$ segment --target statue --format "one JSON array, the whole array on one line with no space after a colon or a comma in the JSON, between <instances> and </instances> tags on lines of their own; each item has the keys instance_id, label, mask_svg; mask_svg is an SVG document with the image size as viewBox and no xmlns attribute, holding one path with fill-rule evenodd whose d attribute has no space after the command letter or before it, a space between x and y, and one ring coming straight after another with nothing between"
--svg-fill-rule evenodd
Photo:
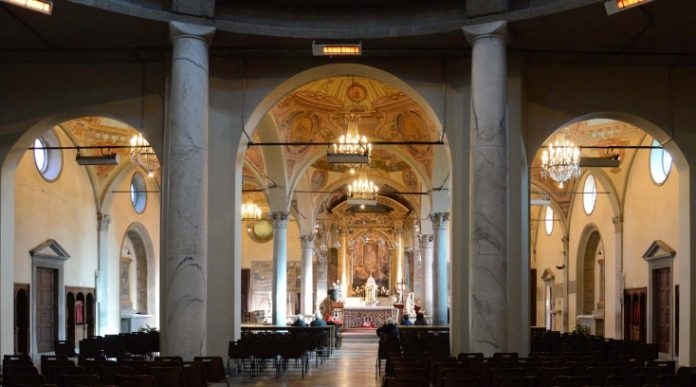
<instances>
[{"instance_id":1,"label":"statue","mask_svg":"<svg viewBox=\"0 0 696 387\"><path fill-rule=\"evenodd\" d=\"M365 287L365 302L367 306L375 306L378 302L376 296L377 284L371 273L366 282Z\"/></svg>"}]
</instances>

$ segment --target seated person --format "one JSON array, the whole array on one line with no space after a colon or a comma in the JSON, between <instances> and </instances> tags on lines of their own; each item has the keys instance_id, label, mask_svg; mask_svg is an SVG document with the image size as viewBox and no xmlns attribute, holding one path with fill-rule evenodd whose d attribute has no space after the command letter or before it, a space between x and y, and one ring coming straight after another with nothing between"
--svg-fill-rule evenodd
<instances>
[{"instance_id":1,"label":"seated person","mask_svg":"<svg viewBox=\"0 0 696 387\"><path fill-rule=\"evenodd\" d=\"M408 326L413 325L413 321L412 323L408 314L404 314L402 317L402 319L400 325L404 326Z\"/></svg>"},{"instance_id":2,"label":"seated person","mask_svg":"<svg viewBox=\"0 0 696 387\"><path fill-rule=\"evenodd\" d=\"M387 335L391 334L397 337L399 336L399 333L398 328L392 318L388 318L385 323L385 324L376 330L377 335L381 337Z\"/></svg>"},{"instance_id":3,"label":"seated person","mask_svg":"<svg viewBox=\"0 0 696 387\"><path fill-rule=\"evenodd\" d=\"M422 312L418 312L416 315L416 319L414 323L414 325L428 325L428 324Z\"/></svg>"},{"instance_id":4,"label":"seated person","mask_svg":"<svg viewBox=\"0 0 696 387\"><path fill-rule=\"evenodd\" d=\"M296 319L292 324L292 326L301 327L307 327L307 325L302 314L297 314Z\"/></svg>"},{"instance_id":5,"label":"seated person","mask_svg":"<svg viewBox=\"0 0 696 387\"><path fill-rule=\"evenodd\" d=\"M326 321L322 319L322 316L320 312L316 312L318 313L315 313L314 319L311 321L310 326L317 327L325 327L327 326L327 322Z\"/></svg>"}]
</instances>

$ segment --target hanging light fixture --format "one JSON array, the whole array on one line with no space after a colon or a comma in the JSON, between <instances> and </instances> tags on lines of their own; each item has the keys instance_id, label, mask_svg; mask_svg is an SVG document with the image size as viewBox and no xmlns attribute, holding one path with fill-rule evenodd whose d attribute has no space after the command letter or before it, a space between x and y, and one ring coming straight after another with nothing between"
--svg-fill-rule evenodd
<instances>
[{"instance_id":1,"label":"hanging light fixture","mask_svg":"<svg viewBox=\"0 0 696 387\"><path fill-rule=\"evenodd\" d=\"M580 170L579 164L580 162L580 149L566 138L567 129L557 136L555 143L548 144L548 149L544 150L542 154L541 167L541 174L542 178L550 177L553 180L559 183L559 188L563 188L563 183L572 178L579 176Z\"/></svg>"},{"instance_id":2,"label":"hanging light fixture","mask_svg":"<svg viewBox=\"0 0 696 387\"><path fill-rule=\"evenodd\" d=\"M149 177L153 177L155 171L160 167L154 151L147 140L142 136L142 132L133 136L130 141L131 149L130 154L133 161L147 171Z\"/></svg>"},{"instance_id":3,"label":"hanging light fixture","mask_svg":"<svg viewBox=\"0 0 696 387\"><path fill-rule=\"evenodd\" d=\"M362 206L369 205L377 205L377 198L379 189L372 181L368 180L366 171L364 170L359 173L358 179L354 180L352 184L348 185L347 203L350 205L358 205Z\"/></svg>"},{"instance_id":4,"label":"hanging light fixture","mask_svg":"<svg viewBox=\"0 0 696 387\"><path fill-rule=\"evenodd\" d=\"M253 221L260 220L262 216L262 212L260 208L254 203L250 199L246 203L242 204L241 213L242 221Z\"/></svg>"},{"instance_id":5,"label":"hanging light fixture","mask_svg":"<svg viewBox=\"0 0 696 387\"><path fill-rule=\"evenodd\" d=\"M360 164L367 164L369 161L372 145L365 136L361 136L358 129L358 118L355 114L351 112L346 117L347 130L345 135L341 135L337 143L330 144L327 154L327 158L328 162L333 163Z\"/></svg>"}]
</instances>

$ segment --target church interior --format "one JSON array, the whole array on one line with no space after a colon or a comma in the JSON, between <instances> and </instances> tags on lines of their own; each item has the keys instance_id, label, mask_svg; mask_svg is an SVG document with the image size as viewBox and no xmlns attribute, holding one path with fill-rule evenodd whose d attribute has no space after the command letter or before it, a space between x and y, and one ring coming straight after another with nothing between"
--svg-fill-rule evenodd
<instances>
[{"instance_id":1,"label":"church interior","mask_svg":"<svg viewBox=\"0 0 696 387\"><path fill-rule=\"evenodd\" d=\"M0 348L3 354L44 354L54 352L57 339L78 345L83 338L158 329L162 354L228 356L228 342L240 339L244 327L257 324L289 326L300 314L311 320L330 291L336 295L336 316L349 328L381 326L388 318L423 311L430 325L448 328L450 353L530 352L531 329L576 333L657 345L660 360L696 367L696 267L690 257L696 250L695 214L696 100L696 3L686 0L652 0L613 13L622 0L517 1L369 2L268 2L267 9L253 2L162 0L140 1L34 0L52 7L49 15L0 0ZM313 54L312 49L329 42L361 50L361 55Z\"/></svg>"}]
</instances>

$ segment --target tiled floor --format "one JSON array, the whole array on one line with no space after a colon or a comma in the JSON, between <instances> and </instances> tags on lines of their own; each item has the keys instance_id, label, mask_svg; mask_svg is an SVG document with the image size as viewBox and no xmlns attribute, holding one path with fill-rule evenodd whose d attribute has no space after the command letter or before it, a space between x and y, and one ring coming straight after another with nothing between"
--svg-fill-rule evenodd
<instances>
[{"instance_id":1,"label":"tiled floor","mask_svg":"<svg viewBox=\"0 0 696 387\"><path fill-rule=\"evenodd\" d=\"M230 378L230 386L269 386L292 387L304 386L319 387L380 387L382 375L377 376L375 366L378 345L377 336L373 334L364 336L352 335L344 336L342 347L334 352L328 360L316 367L313 358L311 362L309 373L302 378L300 369L292 367L293 362L284 373L277 380L272 369L267 370L261 374L253 377L248 371ZM382 361L382 371L385 365Z\"/></svg>"}]
</instances>

